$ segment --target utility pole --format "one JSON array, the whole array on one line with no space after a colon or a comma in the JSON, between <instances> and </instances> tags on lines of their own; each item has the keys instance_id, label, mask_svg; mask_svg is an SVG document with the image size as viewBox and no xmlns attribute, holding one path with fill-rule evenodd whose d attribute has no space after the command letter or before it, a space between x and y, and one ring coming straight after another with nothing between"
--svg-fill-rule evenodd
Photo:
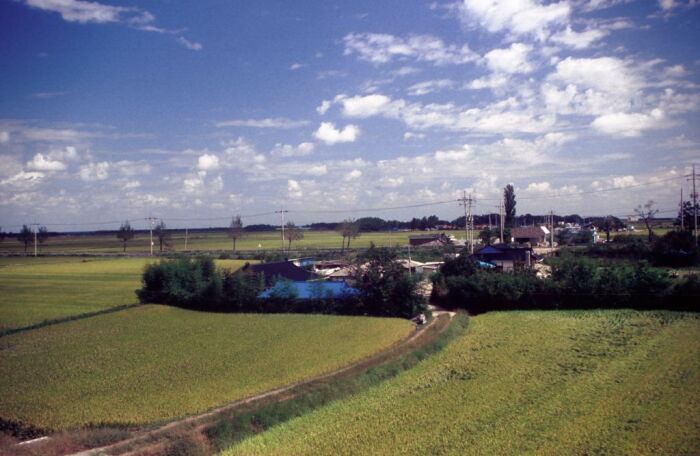
<instances>
[{"instance_id":1,"label":"utility pole","mask_svg":"<svg viewBox=\"0 0 700 456\"><path fill-rule=\"evenodd\" d=\"M694 224L694 230L695 244L698 245L698 235L697 218L698 216L697 211L698 207L697 198L698 196L696 188L696 178L698 175L695 171L695 165L692 166L692 175L686 175L688 181L692 181L692 185L693 191L691 196L693 200Z\"/></svg>"},{"instance_id":2,"label":"utility pole","mask_svg":"<svg viewBox=\"0 0 700 456\"><path fill-rule=\"evenodd\" d=\"M470 253L473 254L474 250L473 234L474 228L472 212L472 205L477 201L471 196L471 192L467 198L466 191L463 192L463 197L458 200L461 206L464 206L465 214L465 233L468 244L469 242Z\"/></svg>"},{"instance_id":3,"label":"utility pole","mask_svg":"<svg viewBox=\"0 0 700 456\"><path fill-rule=\"evenodd\" d=\"M504 242L504 207L503 203L500 203L498 207L499 211L499 215L500 235L500 241L502 245Z\"/></svg>"},{"instance_id":4,"label":"utility pole","mask_svg":"<svg viewBox=\"0 0 700 456\"><path fill-rule=\"evenodd\" d=\"M32 223L34 224L29 225L33 227L34 241L34 257L37 257L37 239L39 224L37 223Z\"/></svg>"},{"instance_id":5,"label":"utility pole","mask_svg":"<svg viewBox=\"0 0 700 456\"><path fill-rule=\"evenodd\" d=\"M553 225L554 223L554 219L553 210L550 210L550 254L553 250L553 243L554 229Z\"/></svg>"},{"instance_id":6,"label":"utility pole","mask_svg":"<svg viewBox=\"0 0 700 456\"><path fill-rule=\"evenodd\" d=\"M285 248L285 244L284 231L285 227L284 226L285 222L284 221L284 214L290 212L287 210L282 209L274 212L281 214L281 223L282 243L282 247L283 251Z\"/></svg>"},{"instance_id":7,"label":"utility pole","mask_svg":"<svg viewBox=\"0 0 700 456\"><path fill-rule=\"evenodd\" d=\"M680 192L680 196L679 213L681 225L681 232L684 231L684 218L683 197L683 189L681 186Z\"/></svg>"},{"instance_id":8,"label":"utility pole","mask_svg":"<svg viewBox=\"0 0 700 456\"><path fill-rule=\"evenodd\" d=\"M150 256L153 256L153 245L154 247L153 238L153 229L154 225L157 220L157 218L150 216L149 217L145 219L145 220L149 222L150 242Z\"/></svg>"},{"instance_id":9,"label":"utility pole","mask_svg":"<svg viewBox=\"0 0 700 456\"><path fill-rule=\"evenodd\" d=\"M188 241L188 228L186 228L185 231L185 245L184 250L187 251Z\"/></svg>"}]
</instances>

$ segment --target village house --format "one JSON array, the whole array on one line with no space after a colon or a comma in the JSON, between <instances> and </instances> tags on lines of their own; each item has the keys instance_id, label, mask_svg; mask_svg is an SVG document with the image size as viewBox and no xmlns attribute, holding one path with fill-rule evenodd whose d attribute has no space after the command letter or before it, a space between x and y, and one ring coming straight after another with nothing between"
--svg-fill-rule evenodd
<instances>
[{"instance_id":1,"label":"village house","mask_svg":"<svg viewBox=\"0 0 700 456\"><path fill-rule=\"evenodd\" d=\"M518 247L502 244L497 244L484 247L474 253L473 257L478 260L493 264L499 269L505 272L510 272L522 269L530 269L534 260L534 256L530 247Z\"/></svg>"},{"instance_id":2,"label":"village house","mask_svg":"<svg viewBox=\"0 0 700 456\"><path fill-rule=\"evenodd\" d=\"M528 227L517 227L512 229L511 232L512 242L519 244L529 244L532 246L537 246L544 245L548 239L550 232L545 226L530 226Z\"/></svg>"},{"instance_id":3,"label":"village house","mask_svg":"<svg viewBox=\"0 0 700 456\"><path fill-rule=\"evenodd\" d=\"M291 281L297 281L302 282L318 278L317 275L296 265L290 261L278 262L255 264L251 265L247 263L242 269L245 272L250 272L256 275L263 274L265 279L265 286L269 288L277 279L283 279Z\"/></svg>"},{"instance_id":4,"label":"village house","mask_svg":"<svg viewBox=\"0 0 700 456\"><path fill-rule=\"evenodd\" d=\"M451 244L451 240L448 236L443 233L437 233L433 234L429 234L413 235L409 236L409 242L410 246L415 247L439 247Z\"/></svg>"}]
</instances>

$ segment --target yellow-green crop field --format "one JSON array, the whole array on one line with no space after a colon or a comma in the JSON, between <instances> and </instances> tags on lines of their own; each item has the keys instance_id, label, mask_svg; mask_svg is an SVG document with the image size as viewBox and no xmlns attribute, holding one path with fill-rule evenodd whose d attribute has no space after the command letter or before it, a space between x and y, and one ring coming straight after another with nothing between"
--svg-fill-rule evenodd
<instances>
[{"instance_id":1,"label":"yellow-green crop field","mask_svg":"<svg viewBox=\"0 0 700 456\"><path fill-rule=\"evenodd\" d=\"M452 342L442 352L399 376L365 392L330 405L257 435L224 452L228 455L322 455L341 454L568 455L572 454L693 455L700 453L700 320L697 314L675 314L667 312L593 311L589 312L506 312L485 314L472 318L468 332Z\"/></svg>"},{"instance_id":2,"label":"yellow-green crop field","mask_svg":"<svg viewBox=\"0 0 700 456\"><path fill-rule=\"evenodd\" d=\"M122 244L114 235L99 234L95 235L59 235L50 237L40 248L40 253L122 253ZM177 230L171 234L169 252L220 250L232 250L232 241L222 232L189 233L185 247L185 232ZM379 246L404 246L408 244L408 237L412 234L427 234L425 232L396 231L398 232L374 232L362 233L355 239L351 240L351 247L367 248L372 241ZM341 249L342 238L336 231L304 231L304 239L292 242L292 249L323 249L328 248ZM252 232L237 241L237 250L246 251L271 250L282 250L281 232ZM149 253L149 234L139 233L127 246L127 253ZM14 238L6 238L0 246L0 251L17 253L23 251L23 245ZM450 232L460 239L465 237L463 230ZM27 249L30 255L33 251L33 244ZM286 242L283 248L288 248ZM158 250L157 243L154 249Z\"/></svg>"},{"instance_id":3,"label":"yellow-green crop field","mask_svg":"<svg viewBox=\"0 0 700 456\"><path fill-rule=\"evenodd\" d=\"M0 417L55 430L74 428L90 424L140 424L172 419L204 411L229 402L340 368L388 347L410 334L414 327L408 321L397 319L311 315L281 315L221 314L198 312L157 305L145 305L121 311L45 327L0 338Z\"/></svg>"},{"instance_id":4,"label":"yellow-green crop field","mask_svg":"<svg viewBox=\"0 0 700 456\"><path fill-rule=\"evenodd\" d=\"M117 306L139 303L134 291L140 287L140 281L144 266L153 260L149 258L87 259L71 257L0 257L0 330L27 326L49 320L98 311ZM217 260L217 267L237 268L244 264L243 260Z\"/></svg>"}]
</instances>

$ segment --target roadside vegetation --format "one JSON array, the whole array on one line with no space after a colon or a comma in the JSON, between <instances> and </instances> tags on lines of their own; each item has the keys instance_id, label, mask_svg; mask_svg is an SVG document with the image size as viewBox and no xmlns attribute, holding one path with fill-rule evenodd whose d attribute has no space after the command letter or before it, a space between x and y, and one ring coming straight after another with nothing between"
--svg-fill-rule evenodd
<instances>
[{"instance_id":1,"label":"roadside vegetation","mask_svg":"<svg viewBox=\"0 0 700 456\"><path fill-rule=\"evenodd\" d=\"M468 333L456 339L441 352L403 374L367 391L274 427L227 450L223 455L308 454L487 454L696 454L700 444L700 385L696 380L700 375L700 322L696 314L607 310L562 312L494 312L471 318Z\"/></svg>"},{"instance_id":2,"label":"roadside vegetation","mask_svg":"<svg viewBox=\"0 0 700 456\"><path fill-rule=\"evenodd\" d=\"M132 425L167 420L204 411L217 406L340 368L384 349L409 335L414 326L405 320L311 315L264 315L204 313L163 306L145 305L118 312L52 326L0 338L0 419L52 430L60 430L95 425Z\"/></svg>"}]
</instances>

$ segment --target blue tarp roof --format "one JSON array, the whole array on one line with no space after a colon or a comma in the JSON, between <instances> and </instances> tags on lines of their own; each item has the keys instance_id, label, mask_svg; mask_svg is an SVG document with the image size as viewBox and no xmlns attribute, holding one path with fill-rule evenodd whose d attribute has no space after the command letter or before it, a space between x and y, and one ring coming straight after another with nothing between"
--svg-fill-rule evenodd
<instances>
[{"instance_id":1,"label":"blue tarp roof","mask_svg":"<svg viewBox=\"0 0 700 456\"><path fill-rule=\"evenodd\" d=\"M344 282L317 281L311 282L287 281L281 280L276 283L275 286L267 289L258 294L258 298L285 297L300 299L338 298L344 296L357 294L358 290L349 286Z\"/></svg>"}]
</instances>

